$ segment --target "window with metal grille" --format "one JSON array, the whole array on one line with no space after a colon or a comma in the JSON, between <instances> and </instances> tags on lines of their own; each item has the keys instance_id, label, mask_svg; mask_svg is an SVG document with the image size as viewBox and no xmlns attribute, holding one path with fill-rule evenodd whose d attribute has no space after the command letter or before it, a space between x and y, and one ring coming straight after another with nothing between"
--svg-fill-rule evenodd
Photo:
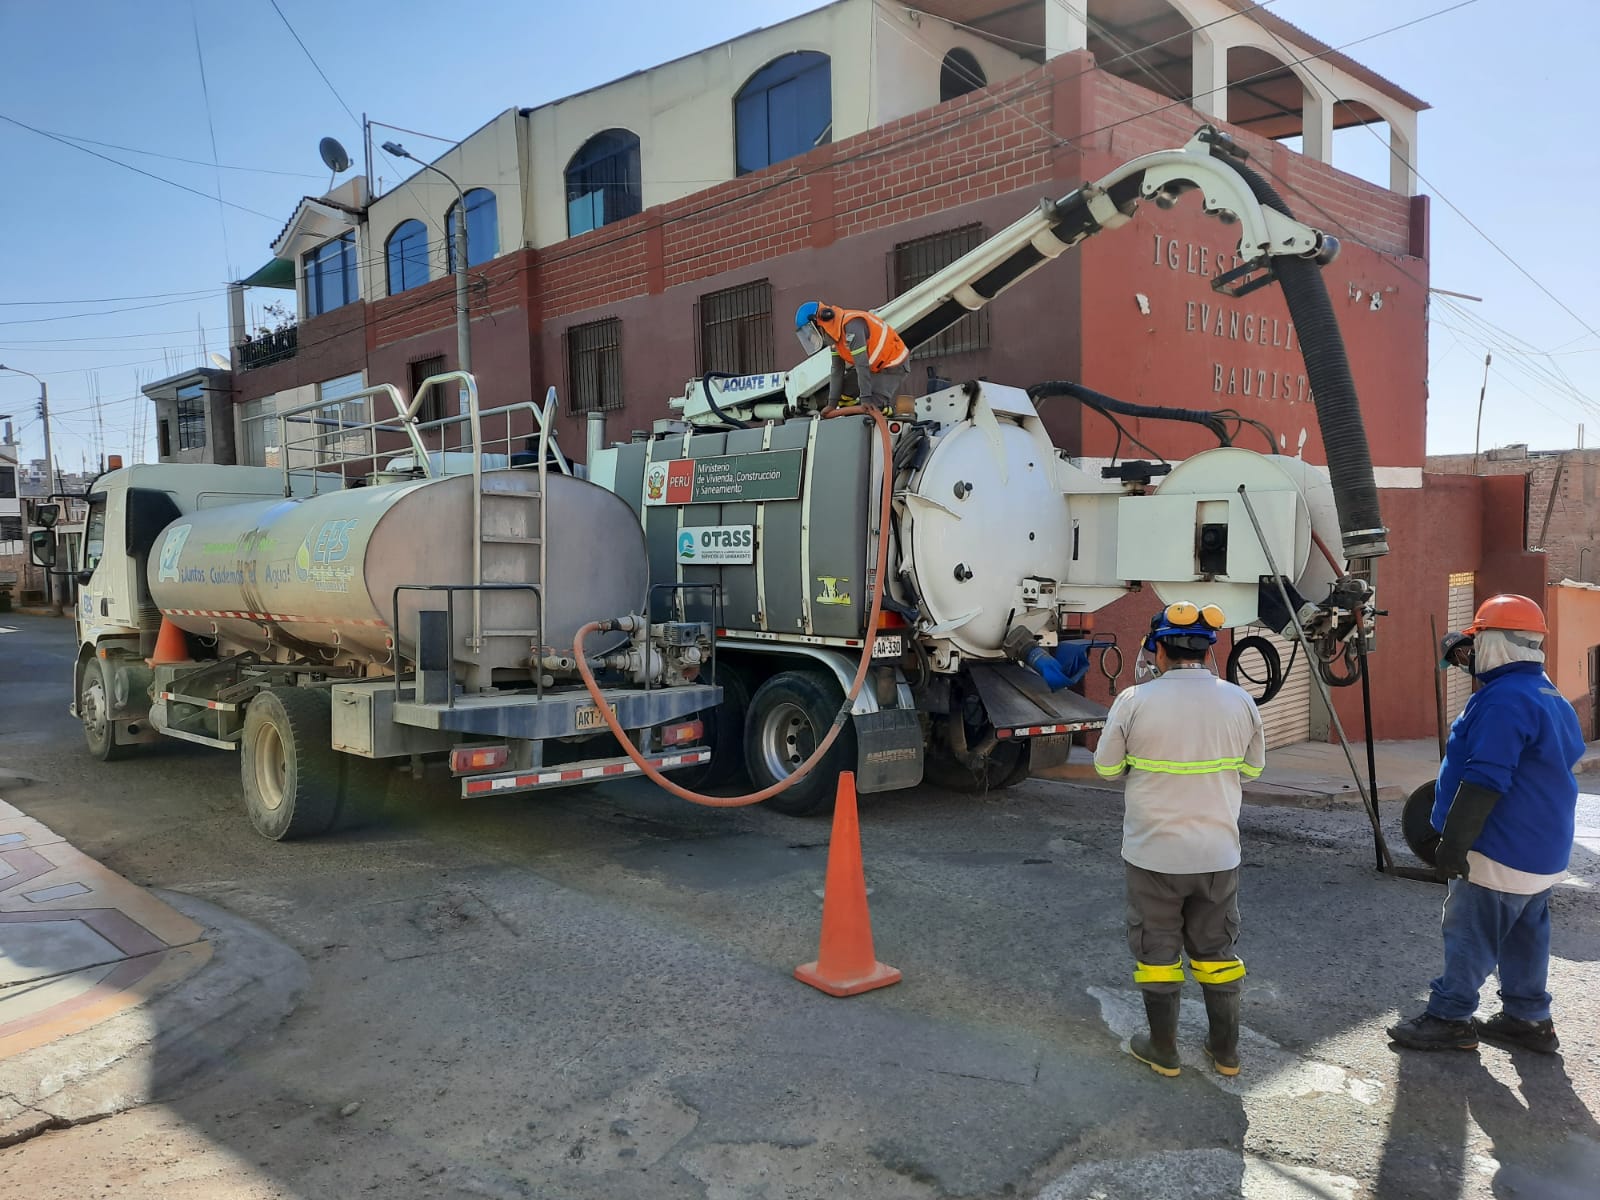
<instances>
[{"instance_id":1,"label":"window with metal grille","mask_svg":"<svg viewBox=\"0 0 1600 1200\"><path fill-rule=\"evenodd\" d=\"M615 317L569 327L566 333L569 414L577 415L593 411L608 411L623 407L622 366L620 347L621 321Z\"/></svg>"},{"instance_id":2,"label":"window with metal grille","mask_svg":"<svg viewBox=\"0 0 1600 1200\"><path fill-rule=\"evenodd\" d=\"M769 280L763 280L703 295L698 302L699 355L701 371L742 375L769 372L776 369L772 319L772 290Z\"/></svg>"},{"instance_id":3,"label":"window with metal grille","mask_svg":"<svg viewBox=\"0 0 1600 1200\"><path fill-rule=\"evenodd\" d=\"M893 295L899 295L930 277L979 245L984 239L982 225L973 224L896 245L891 258ZM969 314L913 352L914 359L923 360L983 349L990 344L989 312L986 308Z\"/></svg>"},{"instance_id":4,"label":"window with metal grille","mask_svg":"<svg viewBox=\"0 0 1600 1200\"><path fill-rule=\"evenodd\" d=\"M178 388L176 396L176 412L179 450L202 448L206 445L205 389L202 384L193 384Z\"/></svg>"},{"instance_id":5,"label":"window with metal grille","mask_svg":"<svg viewBox=\"0 0 1600 1200\"><path fill-rule=\"evenodd\" d=\"M441 355L412 362L408 367L411 398L415 397L425 380L434 375L441 374L447 370L446 357ZM446 415L444 409L445 399L443 391L437 388L431 390L418 414L419 421L423 423L442 419ZM469 243L469 258L472 251Z\"/></svg>"}]
</instances>

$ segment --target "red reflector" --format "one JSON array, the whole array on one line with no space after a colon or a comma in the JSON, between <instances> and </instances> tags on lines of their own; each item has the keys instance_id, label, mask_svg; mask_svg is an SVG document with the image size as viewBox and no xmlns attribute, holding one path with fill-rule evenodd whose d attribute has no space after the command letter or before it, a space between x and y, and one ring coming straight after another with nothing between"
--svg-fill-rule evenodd
<instances>
[{"instance_id":1,"label":"red reflector","mask_svg":"<svg viewBox=\"0 0 1600 1200\"><path fill-rule=\"evenodd\" d=\"M879 629L898 628L906 628L909 624L901 614L891 611L884 611L880 613L879 624Z\"/></svg>"},{"instance_id":2,"label":"red reflector","mask_svg":"<svg viewBox=\"0 0 1600 1200\"><path fill-rule=\"evenodd\" d=\"M704 727L700 719L661 727L661 742L663 746L671 746L699 741L703 735Z\"/></svg>"},{"instance_id":3,"label":"red reflector","mask_svg":"<svg viewBox=\"0 0 1600 1200\"><path fill-rule=\"evenodd\" d=\"M508 758L508 748L504 746L476 746L458 748L450 751L450 765L452 772L458 774L473 771L488 770L503 766Z\"/></svg>"}]
</instances>

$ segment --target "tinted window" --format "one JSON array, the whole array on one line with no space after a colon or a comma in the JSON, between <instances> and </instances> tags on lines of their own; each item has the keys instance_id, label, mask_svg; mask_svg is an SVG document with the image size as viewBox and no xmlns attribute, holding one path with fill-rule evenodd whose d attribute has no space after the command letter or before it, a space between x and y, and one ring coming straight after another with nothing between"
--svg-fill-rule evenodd
<instances>
[{"instance_id":1,"label":"tinted window","mask_svg":"<svg viewBox=\"0 0 1600 1200\"><path fill-rule=\"evenodd\" d=\"M355 235L352 231L319 247L305 256L306 302L308 315L319 315L353 302L357 299L356 276L356 250Z\"/></svg>"},{"instance_id":2,"label":"tinted window","mask_svg":"<svg viewBox=\"0 0 1600 1200\"><path fill-rule=\"evenodd\" d=\"M419 221L413 219L402 222L391 234L387 243L387 274L388 294L394 295L427 282L429 277L428 254L428 240L426 227Z\"/></svg>"},{"instance_id":3,"label":"tinted window","mask_svg":"<svg viewBox=\"0 0 1600 1200\"><path fill-rule=\"evenodd\" d=\"M637 136L626 130L612 129L592 137L573 157L566 170L566 188L570 237L638 213L643 205L640 172L640 145Z\"/></svg>"},{"instance_id":4,"label":"tinted window","mask_svg":"<svg viewBox=\"0 0 1600 1200\"><path fill-rule=\"evenodd\" d=\"M487 189L479 188L466 191L464 196L467 210L467 266L475 266L498 256L498 226L495 194ZM447 220L448 250L450 273L455 271L455 232L460 204L459 200L450 210Z\"/></svg>"},{"instance_id":5,"label":"tinted window","mask_svg":"<svg viewBox=\"0 0 1600 1200\"><path fill-rule=\"evenodd\" d=\"M831 66L827 55L810 51L791 54L773 61L752 76L735 99L736 156L738 173L743 174L795 157L831 140Z\"/></svg>"},{"instance_id":6,"label":"tinted window","mask_svg":"<svg viewBox=\"0 0 1600 1200\"><path fill-rule=\"evenodd\" d=\"M107 498L103 495L89 497L90 505L83 546L83 569L92 571L96 568L104 553L104 547Z\"/></svg>"}]
</instances>

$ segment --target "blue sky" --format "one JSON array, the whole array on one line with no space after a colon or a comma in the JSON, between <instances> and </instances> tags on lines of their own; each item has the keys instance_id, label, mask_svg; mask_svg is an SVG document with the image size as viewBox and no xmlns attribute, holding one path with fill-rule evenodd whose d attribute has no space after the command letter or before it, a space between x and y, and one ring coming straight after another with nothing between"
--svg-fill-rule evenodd
<instances>
[{"instance_id":1,"label":"blue sky","mask_svg":"<svg viewBox=\"0 0 1600 1200\"><path fill-rule=\"evenodd\" d=\"M88 147L237 206L232 208L140 175L0 120L0 262L0 361L49 379L57 457L66 470L95 455L94 396L100 397L105 451L129 454L139 433L153 459L150 407L137 388L225 348L224 282L258 267L300 195L326 190L317 140L336 135L360 162L361 130L293 39L270 0L8 0L0 6L0 42L10 50L0 81L0 115L59 134L173 157ZM1592 48L1600 38L1600 6L1581 0L1521 5L1469 0L1463 7L1349 48L1347 53L1433 104L1422 117L1417 164L1433 197L1432 284L1484 298L1482 303L1436 301L1431 345L1429 451L1470 451L1485 352L1494 353L1482 426L1485 446L1520 440L1551 449L1574 445L1579 421L1588 421L1587 444L1600 443L1600 300L1595 299L1592 212L1597 160L1589 125ZM462 137L508 106L534 106L816 7L810 0L703 0L692 7L612 0L618 14L596 37L593 6L522 0L483 0L457 9L407 0L279 0L277 4L355 114L448 138ZM1448 8L1455 0L1276 0L1271 10L1337 47ZM0 373L0 411L14 414L26 458L43 455L32 380ZM1359 128L1338 135L1335 164L1372 179L1386 179L1384 146ZM392 134L420 155L441 143ZM454 71L448 55L458 45L468 56ZM378 171L392 183L397 171L380 159Z\"/></svg>"}]
</instances>

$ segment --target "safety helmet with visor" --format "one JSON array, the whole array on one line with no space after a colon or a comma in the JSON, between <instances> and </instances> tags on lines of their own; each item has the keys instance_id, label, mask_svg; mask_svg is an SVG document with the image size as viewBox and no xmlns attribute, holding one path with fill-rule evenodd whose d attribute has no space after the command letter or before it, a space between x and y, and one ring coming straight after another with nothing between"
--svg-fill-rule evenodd
<instances>
[{"instance_id":1,"label":"safety helmet with visor","mask_svg":"<svg viewBox=\"0 0 1600 1200\"><path fill-rule=\"evenodd\" d=\"M817 301L808 301L798 307L795 320L796 336L806 354L811 355L826 348L830 341L816 323L818 319L830 319L833 311Z\"/></svg>"}]
</instances>

